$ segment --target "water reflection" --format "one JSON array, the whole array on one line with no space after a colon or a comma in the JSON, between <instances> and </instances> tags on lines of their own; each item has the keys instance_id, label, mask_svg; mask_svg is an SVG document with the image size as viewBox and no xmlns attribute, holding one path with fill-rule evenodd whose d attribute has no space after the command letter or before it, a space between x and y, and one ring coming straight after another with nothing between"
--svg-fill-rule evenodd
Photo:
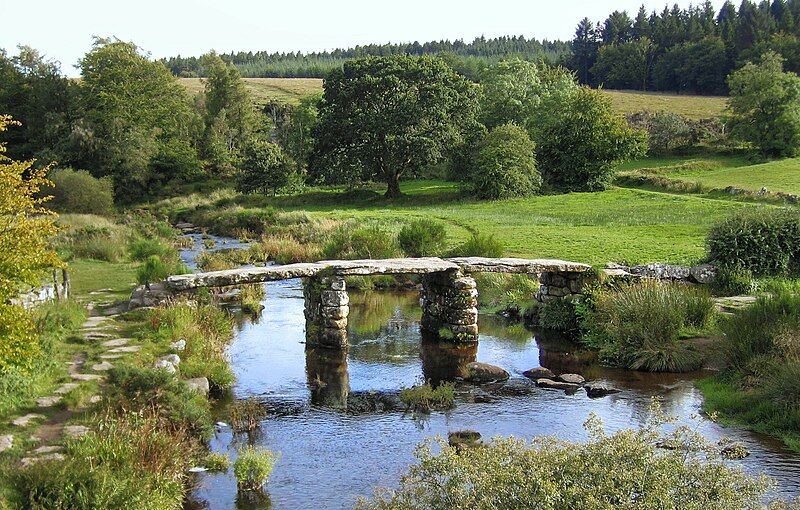
<instances>
[{"instance_id":1,"label":"water reflection","mask_svg":"<svg viewBox=\"0 0 800 510\"><path fill-rule=\"evenodd\" d=\"M346 353L305 348L302 289L299 281L270 282L260 321L244 323L229 351L237 381L235 392L238 398L256 396L275 409L288 402L294 412L272 414L262 424L262 433L255 442L282 454L267 486L272 508L352 508L355 497L370 495L374 486L393 486L412 461L414 447L426 438L461 429L475 429L485 437L513 435L528 438L538 435L551 435L570 440L586 440L582 424L592 411L602 418L609 432L643 424L652 398L656 398L684 424L698 413L703 399L690 380L702 374L665 375L620 371L599 367L589 353L562 339L529 331L498 318L481 316L479 345L462 346L428 342L420 336L418 293L351 293L351 313L349 319L349 349ZM458 391L456 409L419 419L392 409L392 397L400 389L427 380L436 383L457 377L466 363L475 360L500 365L513 375L507 384L477 389L492 398L476 399ZM756 434L723 428L705 419L697 422L696 429L714 442L726 435L744 443L752 455L738 464L751 473L764 472L778 480L780 495L800 495L800 459L776 441ZM593 401L582 391L570 396L558 391L537 388L520 374L541 364L557 371L575 371L592 378L608 379L623 392ZM201 475L194 497L209 502L208 508L234 508L237 504L236 484L231 473ZM234 456L237 446L253 438L235 436L224 428L211 442L212 449Z\"/></svg>"}]
</instances>

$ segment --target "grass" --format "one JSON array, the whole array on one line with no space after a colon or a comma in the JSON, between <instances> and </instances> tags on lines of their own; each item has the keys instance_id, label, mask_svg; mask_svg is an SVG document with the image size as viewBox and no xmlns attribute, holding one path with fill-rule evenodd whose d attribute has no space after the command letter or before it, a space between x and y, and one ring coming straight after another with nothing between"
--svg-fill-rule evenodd
<instances>
[{"instance_id":1,"label":"grass","mask_svg":"<svg viewBox=\"0 0 800 510\"><path fill-rule=\"evenodd\" d=\"M645 111L654 113L664 111L682 115L696 120L721 116L724 112L727 98L716 96L681 95L658 92L648 92L624 90L604 90L603 92L611 99L614 109L623 114Z\"/></svg>"},{"instance_id":2,"label":"grass","mask_svg":"<svg viewBox=\"0 0 800 510\"><path fill-rule=\"evenodd\" d=\"M399 398L409 409L424 413L429 413L434 410L446 410L455 407L455 395L453 383L445 383L433 388L428 382L421 385L409 388L404 388L400 391Z\"/></svg>"},{"instance_id":3,"label":"grass","mask_svg":"<svg viewBox=\"0 0 800 510\"><path fill-rule=\"evenodd\" d=\"M294 104L298 103L302 98L314 93L322 92L322 79L312 78L243 78L246 87L252 96L255 103L263 105L271 101ZM204 85L200 78L180 78L180 82L192 94L202 93Z\"/></svg>"},{"instance_id":4,"label":"grass","mask_svg":"<svg viewBox=\"0 0 800 510\"><path fill-rule=\"evenodd\" d=\"M102 261L77 259L69 262L69 271L71 282L72 296L80 300L91 299L90 293L105 289L111 289L109 293L104 293L104 297L124 299L129 297L135 285L137 264L131 263L111 263Z\"/></svg>"}]
</instances>

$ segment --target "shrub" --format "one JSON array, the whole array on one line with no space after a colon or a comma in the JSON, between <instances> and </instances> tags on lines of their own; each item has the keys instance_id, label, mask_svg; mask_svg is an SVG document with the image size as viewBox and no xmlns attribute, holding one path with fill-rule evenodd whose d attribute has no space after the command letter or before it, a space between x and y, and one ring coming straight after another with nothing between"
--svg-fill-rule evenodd
<instances>
[{"instance_id":1,"label":"shrub","mask_svg":"<svg viewBox=\"0 0 800 510\"><path fill-rule=\"evenodd\" d=\"M249 432L259 428L263 419L267 414L264 404L254 397L247 398L249 399L235 401L230 407L230 416L231 426L234 432Z\"/></svg>"},{"instance_id":2,"label":"shrub","mask_svg":"<svg viewBox=\"0 0 800 510\"><path fill-rule=\"evenodd\" d=\"M0 303L0 373L10 368L31 369L35 359L41 352L40 345L36 336L33 322L28 312L19 306Z\"/></svg>"},{"instance_id":3,"label":"shrub","mask_svg":"<svg viewBox=\"0 0 800 510\"><path fill-rule=\"evenodd\" d=\"M740 267L723 265L716 268L716 273L710 287L718 294L724 296L729 296L744 295L752 293L756 287L752 272L748 269Z\"/></svg>"},{"instance_id":4,"label":"shrub","mask_svg":"<svg viewBox=\"0 0 800 510\"><path fill-rule=\"evenodd\" d=\"M322 255L327 259L342 259L346 260L359 259L383 259L395 257L398 251L396 241L387 233L383 231L377 226L360 228L354 230L343 228L336 232L325 246Z\"/></svg>"},{"instance_id":5,"label":"shrub","mask_svg":"<svg viewBox=\"0 0 800 510\"><path fill-rule=\"evenodd\" d=\"M415 454L417 461L401 479L397 489L379 489L371 501L361 499L357 507L363 510L474 508L496 509L515 508L546 508L552 510L567 510L579 508L655 508L672 509L685 508L717 510L758 507L770 485L765 477L753 478L740 469L727 466L716 452L717 448L686 427L665 435L655 424L636 430L623 430L607 435L593 414L585 425L589 432L588 443L575 443L551 437L537 437L530 441L514 438L496 438L480 449L451 447L442 439L420 445ZM609 476L610 472L617 472L624 466L625 477ZM669 450L656 446L667 443L675 447Z\"/></svg>"},{"instance_id":6,"label":"shrub","mask_svg":"<svg viewBox=\"0 0 800 510\"><path fill-rule=\"evenodd\" d=\"M469 240L454 249L451 255L457 257L482 257L497 258L502 257L505 249L503 243L491 234L485 235L478 233L473 233Z\"/></svg>"},{"instance_id":7,"label":"shrub","mask_svg":"<svg viewBox=\"0 0 800 510\"><path fill-rule=\"evenodd\" d=\"M444 410L453 408L455 396L454 387L453 383L443 383L434 389L428 382L422 385L409 388L404 388L400 391L399 398L407 407L415 411L424 413L428 413L434 410Z\"/></svg>"},{"instance_id":8,"label":"shrub","mask_svg":"<svg viewBox=\"0 0 800 510\"><path fill-rule=\"evenodd\" d=\"M538 315L538 325L543 328L558 331L570 332L578 329L578 320L574 303L565 299L557 299L544 302L539 306Z\"/></svg>"},{"instance_id":9,"label":"shrub","mask_svg":"<svg viewBox=\"0 0 800 510\"><path fill-rule=\"evenodd\" d=\"M114 200L113 183L110 177L96 178L84 170L74 170L70 168L53 169L48 175L53 184L52 188L45 189L42 193L53 196L52 200L48 202L48 207L58 212L71 213L94 214L107 216L113 212Z\"/></svg>"},{"instance_id":10,"label":"shrub","mask_svg":"<svg viewBox=\"0 0 800 510\"><path fill-rule=\"evenodd\" d=\"M523 129L513 124L504 124L493 129L481 143L469 181L472 193L480 199L499 199L529 196L540 192L542 178L536 168L535 145Z\"/></svg>"},{"instance_id":11,"label":"shrub","mask_svg":"<svg viewBox=\"0 0 800 510\"><path fill-rule=\"evenodd\" d=\"M643 153L646 146L644 133L630 129L623 118L614 112L609 99L600 91L582 88L573 95L550 104L537 123L532 137L537 145L537 162L546 182L555 189L563 191L591 191L603 189L611 183L617 163Z\"/></svg>"},{"instance_id":12,"label":"shrub","mask_svg":"<svg viewBox=\"0 0 800 510\"><path fill-rule=\"evenodd\" d=\"M204 465L209 471L214 472L224 472L228 470L230 466L230 461L226 454L219 453L210 453L205 457Z\"/></svg>"},{"instance_id":13,"label":"shrub","mask_svg":"<svg viewBox=\"0 0 800 510\"><path fill-rule=\"evenodd\" d=\"M239 450L237 458L234 463L234 472L239 488L246 491L257 491L262 489L263 485L267 482L276 462L276 455L272 452L268 450L249 445L244 448Z\"/></svg>"},{"instance_id":14,"label":"shrub","mask_svg":"<svg viewBox=\"0 0 800 510\"><path fill-rule=\"evenodd\" d=\"M436 256L443 252L446 235L446 231L444 225L433 220L421 219L406 225L402 228L398 235L398 243L406 255L413 257L421 257Z\"/></svg>"},{"instance_id":15,"label":"shrub","mask_svg":"<svg viewBox=\"0 0 800 510\"><path fill-rule=\"evenodd\" d=\"M123 230L118 228L96 227L89 225L71 230L59 235L56 244L60 251L65 251L73 257L100 260L110 262L121 262L125 256L125 234Z\"/></svg>"},{"instance_id":16,"label":"shrub","mask_svg":"<svg viewBox=\"0 0 800 510\"><path fill-rule=\"evenodd\" d=\"M751 271L757 275L783 275L797 272L800 261L800 213L786 209L761 209L747 208L711 228L708 238L709 259L720 266L740 267Z\"/></svg>"},{"instance_id":17,"label":"shrub","mask_svg":"<svg viewBox=\"0 0 800 510\"><path fill-rule=\"evenodd\" d=\"M274 193L287 187L294 172L294 166L291 161L284 153L280 146L274 143L262 140L253 140L244 148L240 172L237 183L237 190L247 193Z\"/></svg>"},{"instance_id":18,"label":"shrub","mask_svg":"<svg viewBox=\"0 0 800 510\"><path fill-rule=\"evenodd\" d=\"M144 261L152 256L156 256L165 258L173 254L173 248L164 244L156 239L151 239L139 238L130 243L129 248L129 253L131 260L138 261Z\"/></svg>"},{"instance_id":19,"label":"shrub","mask_svg":"<svg viewBox=\"0 0 800 510\"><path fill-rule=\"evenodd\" d=\"M189 269L180 261L164 261L159 255L152 255L146 259L142 265L137 269L137 281L141 284L148 285L151 283L161 281L172 275L189 273Z\"/></svg>"},{"instance_id":20,"label":"shrub","mask_svg":"<svg viewBox=\"0 0 800 510\"><path fill-rule=\"evenodd\" d=\"M514 308L520 312L531 304L540 286L536 279L524 274L480 273L474 275L479 290L478 301L481 310L487 312L508 310Z\"/></svg>"},{"instance_id":21,"label":"shrub","mask_svg":"<svg viewBox=\"0 0 800 510\"><path fill-rule=\"evenodd\" d=\"M600 349L601 355L607 362L636 370L675 372L684 372L699 368L703 357L691 347L680 340L680 334L686 327L701 328L707 324L713 311L713 305L709 296L684 285L647 281L625 285L617 289L601 290L592 297L593 309L583 323L588 330L586 342Z\"/></svg>"}]
</instances>

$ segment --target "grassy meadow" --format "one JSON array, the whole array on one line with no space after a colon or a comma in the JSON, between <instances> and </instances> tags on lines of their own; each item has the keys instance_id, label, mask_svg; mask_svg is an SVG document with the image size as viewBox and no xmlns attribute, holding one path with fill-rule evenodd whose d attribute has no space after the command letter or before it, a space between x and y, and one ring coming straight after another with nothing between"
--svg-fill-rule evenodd
<instances>
[{"instance_id":1,"label":"grassy meadow","mask_svg":"<svg viewBox=\"0 0 800 510\"><path fill-rule=\"evenodd\" d=\"M322 91L322 79L310 78L243 78L246 87L256 104L264 104L274 100L280 102L294 104L304 97L314 93ZM204 86L201 78L180 78L180 82L193 94L202 92Z\"/></svg>"}]
</instances>

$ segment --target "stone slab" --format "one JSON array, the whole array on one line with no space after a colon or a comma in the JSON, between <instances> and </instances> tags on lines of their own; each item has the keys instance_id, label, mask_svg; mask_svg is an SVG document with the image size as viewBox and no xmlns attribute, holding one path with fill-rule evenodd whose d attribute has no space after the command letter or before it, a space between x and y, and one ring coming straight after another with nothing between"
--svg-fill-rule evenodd
<instances>
[{"instance_id":1,"label":"stone slab","mask_svg":"<svg viewBox=\"0 0 800 510\"><path fill-rule=\"evenodd\" d=\"M101 346L106 347L119 347L127 344L130 340L131 339L125 338L119 338L117 339L116 339L105 341L101 343Z\"/></svg>"},{"instance_id":2,"label":"stone slab","mask_svg":"<svg viewBox=\"0 0 800 510\"><path fill-rule=\"evenodd\" d=\"M46 396L37 398L36 401L37 406L44 408L51 407L59 403L63 399L62 395L54 395L50 396Z\"/></svg>"},{"instance_id":3,"label":"stone slab","mask_svg":"<svg viewBox=\"0 0 800 510\"><path fill-rule=\"evenodd\" d=\"M507 258L462 257L444 259L457 265L466 273L477 273L484 272L538 274L545 272L571 272L580 273L590 270L591 266L586 264L555 259L531 259Z\"/></svg>"},{"instance_id":4,"label":"stone slab","mask_svg":"<svg viewBox=\"0 0 800 510\"><path fill-rule=\"evenodd\" d=\"M124 346L113 348L107 352L111 354L122 353L130 353L137 352L141 350L141 346L137 345L133 345L129 346Z\"/></svg>"},{"instance_id":5,"label":"stone slab","mask_svg":"<svg viewBox=\"0 0 800 510\"><path fill-rule=\"evenodd\" d=\"M35 420L43 419L45 418L42 414L30 413L29 414L16 418L11 421L12 425L20 427L25 427Z\"/></svg>"},{"instance_id":6,"label":"stone slab","mask_svg":"<svg viewBox=\"0 0 800 510\"><path fill-rule=\"evenodd\" d=\"M71 374L71 378L75 380L81 381L85 381L102 380L103 376L96 374Z\"/></svg>"}]
</instances>

